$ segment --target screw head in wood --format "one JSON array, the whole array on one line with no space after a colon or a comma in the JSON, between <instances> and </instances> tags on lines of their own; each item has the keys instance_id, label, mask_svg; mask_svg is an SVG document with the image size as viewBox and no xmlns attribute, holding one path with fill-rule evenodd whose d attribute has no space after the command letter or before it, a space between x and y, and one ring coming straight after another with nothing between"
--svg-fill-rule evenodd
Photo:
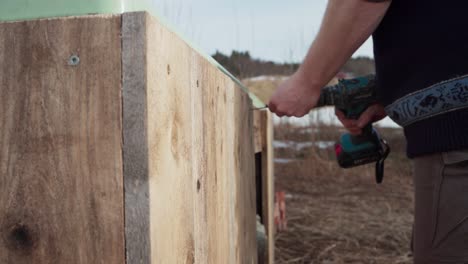
<instances>
[{"instance_id":1,"label":"screw head in wood","mask_svg":"<svg viewBox=\"0 0 468 264\"><path fill-rule=\"evenodd\" d=\"M79 56L76 55L72 55L72 57L71 55L68 61L68 65L71 66L78 66L80 64L80 60Z\"/></svg>"}]
</instances>

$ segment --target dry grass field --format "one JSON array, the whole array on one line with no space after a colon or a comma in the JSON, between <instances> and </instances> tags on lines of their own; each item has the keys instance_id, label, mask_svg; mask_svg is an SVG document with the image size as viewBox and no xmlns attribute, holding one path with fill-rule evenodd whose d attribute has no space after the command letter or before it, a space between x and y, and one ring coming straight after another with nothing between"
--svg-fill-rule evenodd
<instances>
[{"instance_id":1,"label":"dry grass field","mask_svg":"<svg viewBox=\"0 0 468 264\"><path fill-rule=\"evenodd\" d=\"M375 184L374 166L368 166L346 170L340 169L334 159L333 143L343 131L337 127L318 126L311 129L299 128L284 124L275 126L276 184L276 191L286 191L286 207L288 222L288 230L277 234L276 239L276 263L376 263L380 264L393 263L411 263L410 249L413 195L412 191L411 164L406 158L404 152L405 144L401 129L380 129L381 133L391 144L393 151L386 163L386 173L383 185Z\"/></svg>"}]
</instances>

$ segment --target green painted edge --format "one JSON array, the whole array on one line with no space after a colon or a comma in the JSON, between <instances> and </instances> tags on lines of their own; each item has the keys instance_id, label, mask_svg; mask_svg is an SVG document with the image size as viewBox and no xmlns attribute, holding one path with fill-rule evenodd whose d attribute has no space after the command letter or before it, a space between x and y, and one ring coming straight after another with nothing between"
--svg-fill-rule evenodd
<instances>
[{"instance_id":1,"label":"green painted edge","mask_svg":"<svg viewBox=\"0 0 468 264\"><path fill-rule=\"evenodd\" d=\"M214 59L199 48L191 41L187 38L170 23L161 16L151 4L149 0L52 0L0 0L0 22L5 21L13 21L72 16L88 15L93 14L121 14L126 12L147 11L152 15L161 23L187 43L192 48L213 65L230 78L236 83L238 87L248 94L252 101L254 107L258 109L266 107L266 104L263 102L235 77Z\"/></svg>"},{"instance_id":2,"label":"green painted edge","mask_svg":"<svg viewBox=\"0 0 468 264\"><path fill-rule=\"evenodd\" d=\"M42 18L46 18L70 16L88 15L93 14L120 14L124 12L151 10L151 2L148 0L92 0L0 0L0 21L9 21L28 20Z\"/></svg>"}]
</instances>

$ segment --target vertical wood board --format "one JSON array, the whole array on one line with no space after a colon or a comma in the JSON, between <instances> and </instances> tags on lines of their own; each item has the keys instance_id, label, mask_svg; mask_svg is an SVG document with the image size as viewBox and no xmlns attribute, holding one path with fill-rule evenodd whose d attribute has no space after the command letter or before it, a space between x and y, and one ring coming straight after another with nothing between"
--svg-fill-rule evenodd
<instances>
[{"instance_id":1,"label":"vertical wood board","mask_svg":"<svg viewBox=\"0 0 468 264\"><path fill-rule=\"evenodd\" d=\"M263 192L262 190L263 198L263 207L264 223L267 234L267 246L268 252L267 259L267 263L271 264L274 263L274 251L275 247L274 230L274 168L274 153L273 142L274 138L273 129L273 121L271 112L267 110L262 110L261 120L262 126L264 145L262 153L262 174Z\"/></svg>"},{"instance_id":2,"label":"vertical wood board","mask_svg":"<svg viewBox=\"0 0 468 264\"><path fill-rule=\"evenodd\" d=\"M266 111L262 110L256 110L253 112L253 116L254 122L253 120L254 132L254 145L255 153L259 153L263 151L265 147L266 142L264 130L265 127L263 123L265 120L263 116L267 114Z\"/></svg>"},{"instance_id":3,"label":"vertical wood board","mask_svg":"<svg viewBox=\"0 0 468 264\"><path fill-rule=\"evenodd\" d=\"M152 17L144 13L135 13L135 15L146 17L147 29L147 103L149 163L150 208L150 220L152 263L194 263L194 221L193 202L195 185L192 176L192 130L190 74L191 70L190 65L191 51L184 42L161 25Z\"/></svg>"},{"instance_id":4,"label":"vertical wood board","mask_svg":"<svg viewBox=\"0 0 468 264\"><path fill-rule=\"evenodd\" d=\"M151 16L147 16L147 67L148 72L147 97L150 194L151 247L153 263L255 263L256 257L255 228L255 202L253 142L252 138L253 128L251 113L251 100L231 80L195 51L175 34L167 29Z\"/></svg>"},{"instance_id":5,"label":"vertical wood board","mask_svg":"<svg viewBox=\"0 0 468 264\"><path fill-rule=\"evenodd\" d=\"M256 152L261 154L261 172L262 181L261 179L262 187L262 215L263 223L265 227L267 236L267 256L266 263L274 263L274 247L275 249L274 240L274 166L273 129L272 114L267 110L256 110L254 113L254 125L255 131L254 135Z\"/></svg>"},{"instance_id":6,"label":"vertical wood board","mask_svg":"<svg viewBox=\"0 0 468 264\"><path fill-rule=\"evenodd\" d=\"M147 123L147 81L146 54L147 50L146 43L146 17L132 13L122 15L122 47L123 119L123 150L124 172L125 202L125 223L126 259L127 263L150 263L151 259L150 241L149 200L149 163Z\"/></svg>"},{"instance_id":7,"label":"vertical wood board","mask_svg":"<svg viewBox=\"0 0 468 264\"><path fill-rule=\"evenodd\" d=\"M0 120L0 204L0 263L118 263L124 263L124 247L123 194L121 143L121 67L120 16L95 16L88 17L57 19L7 23L0 23ZM70 55L77 55L80 59L77 65L69 65Z\"/></svg>"},{"instance_id":8,"label":"vertical wood board","mask_svg":"<svg viewBox=\"0 0 468 264\"><path fill-rule=\"evenodd\" d=\"M202 58L198 54L194 53L192 61L192 84L195 89L192 93L193 103L192 120L194 120L193 141L193 146L199 150L194 155L194 160L199 160L194 165L194 180L197 184L197 190L195 198L195 217L196 257L197 263L254 263L256 256L255 225L255 190L253 144L253 125L250 99L228 78L221 74Z\"/></svg>"}]
</instances>

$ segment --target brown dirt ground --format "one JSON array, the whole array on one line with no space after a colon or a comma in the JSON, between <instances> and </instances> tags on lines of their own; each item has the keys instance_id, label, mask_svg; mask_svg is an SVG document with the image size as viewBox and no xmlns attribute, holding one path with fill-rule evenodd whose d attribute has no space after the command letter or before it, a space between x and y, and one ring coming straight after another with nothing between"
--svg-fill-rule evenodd
<instances>
[{"instance_id":1,"label":"brown dirt ground","mask_svg":"<svg viewBox=\"0 0 468 264\"><path fill-rule=\"evenodd\" d=\"M276 263L376 263L380 264L393 263L411 263L410 245L413 213L412 165L405 157L402 130L384 129L383 134L395 149L386 163L386 173L383 185L376 185L374 178L374 165L348 170L339 169L335 162L332 148L325 150L313 147L300 150L284 148L276 150L276 158L288 158L297 159L293 162L276 164L276 191L286 191L287 196L286 200L288 225L288 230L276 234ZM275 130L277 140L285 140L303 142L336 139L341 132L337 127L321 127L320 133L308 134L301 129L285 126L277 126Z\"/></svg>"}]
</instances>

